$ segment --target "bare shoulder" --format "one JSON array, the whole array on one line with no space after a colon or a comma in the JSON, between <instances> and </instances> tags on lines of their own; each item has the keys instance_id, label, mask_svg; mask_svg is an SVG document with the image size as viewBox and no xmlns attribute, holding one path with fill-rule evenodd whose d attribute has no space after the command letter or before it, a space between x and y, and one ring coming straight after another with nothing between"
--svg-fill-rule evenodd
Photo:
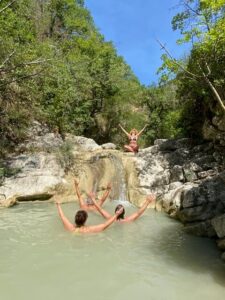
<instances>
[{"instance_id":1,"label":"bare shoulder","mask_svg":"<svg viewBox=\"0 0 225 300\"><path fill-rule=\"evenodd\" d=\"M83 226L78 228L76 227L73 232L76 233L89 233L90 231L88 226Z\"/></svg>"}]
</instances>

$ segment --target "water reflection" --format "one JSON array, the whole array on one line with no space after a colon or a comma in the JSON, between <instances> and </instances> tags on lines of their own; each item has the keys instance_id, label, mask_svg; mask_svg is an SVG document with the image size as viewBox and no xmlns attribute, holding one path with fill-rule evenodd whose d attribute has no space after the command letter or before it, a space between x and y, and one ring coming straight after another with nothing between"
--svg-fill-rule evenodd
<instances>
[{"instance_id":1,"label":"water reflection","mask_svg":"<svg viewBox=\"0 0 225 300\"><path fill-rule=\"evenodd\" d=\"M194 273L207 274L214 280L219 284L225 287L225 266L221 260L220 256L221 254L217 248L215 242L209 239L192 236L187 234L182 231L182 228L178 228L177 224L172 224L167 227L161 228L158 233L148 245L150 251L159 259L164 261L171 266L174 264L178 264L183 269L190 270ZM163 255L160 254L163 250Z\"/></svg>"}]
</instances>

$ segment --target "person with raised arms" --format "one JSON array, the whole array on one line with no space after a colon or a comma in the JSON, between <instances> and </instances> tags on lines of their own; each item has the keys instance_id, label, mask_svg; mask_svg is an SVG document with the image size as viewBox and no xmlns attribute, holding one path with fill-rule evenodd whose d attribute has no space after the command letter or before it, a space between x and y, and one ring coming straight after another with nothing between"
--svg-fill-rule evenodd
<instances>
[{"instance_id":1,"label":"person with raised arms","mask_svg":"<svg viewBox=\"0 0 225 300\"><path fill-rule=\"evenodd\" d=\"M129 216L125 217L125 210L124 206L120 204L116 206L115 210L115 214L116 213L120 212L117 216L116 220L121 223L125 223L134 221L141 216L151 202L155 200L155 196L153 195L148 195L146 198L146 200L140 209L138 210L134 213ZM93 202L95 206L100 213L104 218L109 219L113 216L105 210L99 205L95 199L95 195L92 191L92 193L89 193L89 195Z\"/></svg>"},{"instance_id":2,"label":"person with raised arms","mask_svg":"<svg viewBox=\"0 0 225 300\"><path fill-rule=\"evenodd\" d=\"M127 136L129 140L129 145L124 145L125 150L126 152L130 152L137 153L139 149L139 147L137 143L139 137L145 129L147 126L146 124L143 129L139 131L134 128L128 133L119 123L119 126L121 129Z\"/></svg>"},{"instance_id":3,"label":"person with raised arms","mask_svg":"<svg viewBox=\"0 0 225 300\"><path fill-rule=\"evenodd\" d=\"M97 233L102 231L109 227L113 222L117 220L118 216L122 213L122 208L117 211L114 216L109 217L106 222L101 224L88 226L85 225L86 222L88 217L88 213L84 210L79 210L75 215L75 224L72 224L66 217L63 212L59 202L56 202L57 207L59 215L61 219L65 229L71 232L78 233L86 234L87 233ZM98 207L101 207L98 205L97 203Z\"/></svg>"},{"instance_id":4,"label":"person with raised arms","mask_svg":"<svg viewBox=\"0 0 225 300\"><path fill-rule=\"evenodd\" d=\"M79 205L81 209L81 210L92 211L97 211L97 209L90 198L85 201L84 200L81 195L79 187L79 183L77 179L74 179L75 190L78 198ZM108 183L106 190L103 195L98 201L98 205L101 206L102 206L105 201L109 195L111 191L112 188L110 183Z\"/></svg>"}]
</instances>

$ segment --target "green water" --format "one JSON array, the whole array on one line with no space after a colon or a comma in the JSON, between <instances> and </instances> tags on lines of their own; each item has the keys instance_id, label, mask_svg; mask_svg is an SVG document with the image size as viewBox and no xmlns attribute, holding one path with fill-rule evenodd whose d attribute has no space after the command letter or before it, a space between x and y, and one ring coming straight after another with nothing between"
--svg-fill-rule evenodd
<instances>
[{"instance_id":1,"label":"green water","mask_svg":"<svg viewBox=\"0 0 225 300\"><path fill-rule=\"evenodd\" d=\"M103 233L92 235L78 236L65 231L58 217L54 204L46 203L24 203L14 208L1 210L0 227L0 300L34 300L38 299L51 300L73 299L120 300L124 299L135 300L139 299L162 300L181 300L186 299L225 300L225 266L220 259L220 254L211 240L185 235L182 231L182 225L155 211L149 210L138 220L131 224L115 224ZM72 221L77 204L66 204L61 207ZM89 213L88 224L95 224L103 221L100 216ZM108 209L112 209L116 203L108 203ZM135 209L128 206L127 211L131 212Z\"/></svg>"}]
</instances>

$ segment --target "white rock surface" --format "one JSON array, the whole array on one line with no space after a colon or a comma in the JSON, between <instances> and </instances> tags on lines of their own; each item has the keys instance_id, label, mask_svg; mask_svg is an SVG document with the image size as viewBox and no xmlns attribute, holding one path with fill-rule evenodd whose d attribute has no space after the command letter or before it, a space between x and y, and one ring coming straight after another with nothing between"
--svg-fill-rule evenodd
<instances>
[{"instance_id":1,"label":"white rock surface","mask_svg":"<svg viewBox=\"0 0 225 300\"><path fill-rule=\"evenodd\" d=\"M10 178L6 178L3 184L0 188L0 194L4 194L6 198L12 197L14 195L29 195L47 192L55 188L56 185L63 183L64 179L63 178L65 174L64 171L53 154L41 153L37 153L35 154L25 154L14 157L10 162L10 168L18 168L18 173Z\"/></svg>"},{"instance_id":2,"label":"white rock surface","mask_svg":"<svg viewBox=\"0 0 225 300\"><path fill-rule=\"evenodd\" d=\"M65 141L71 144L73 151L94 151L103 149L92 139L88 138L87 138L80 136L76 136L69 134L67 134L65 138Z\"/></svg>"}]
</instances>

